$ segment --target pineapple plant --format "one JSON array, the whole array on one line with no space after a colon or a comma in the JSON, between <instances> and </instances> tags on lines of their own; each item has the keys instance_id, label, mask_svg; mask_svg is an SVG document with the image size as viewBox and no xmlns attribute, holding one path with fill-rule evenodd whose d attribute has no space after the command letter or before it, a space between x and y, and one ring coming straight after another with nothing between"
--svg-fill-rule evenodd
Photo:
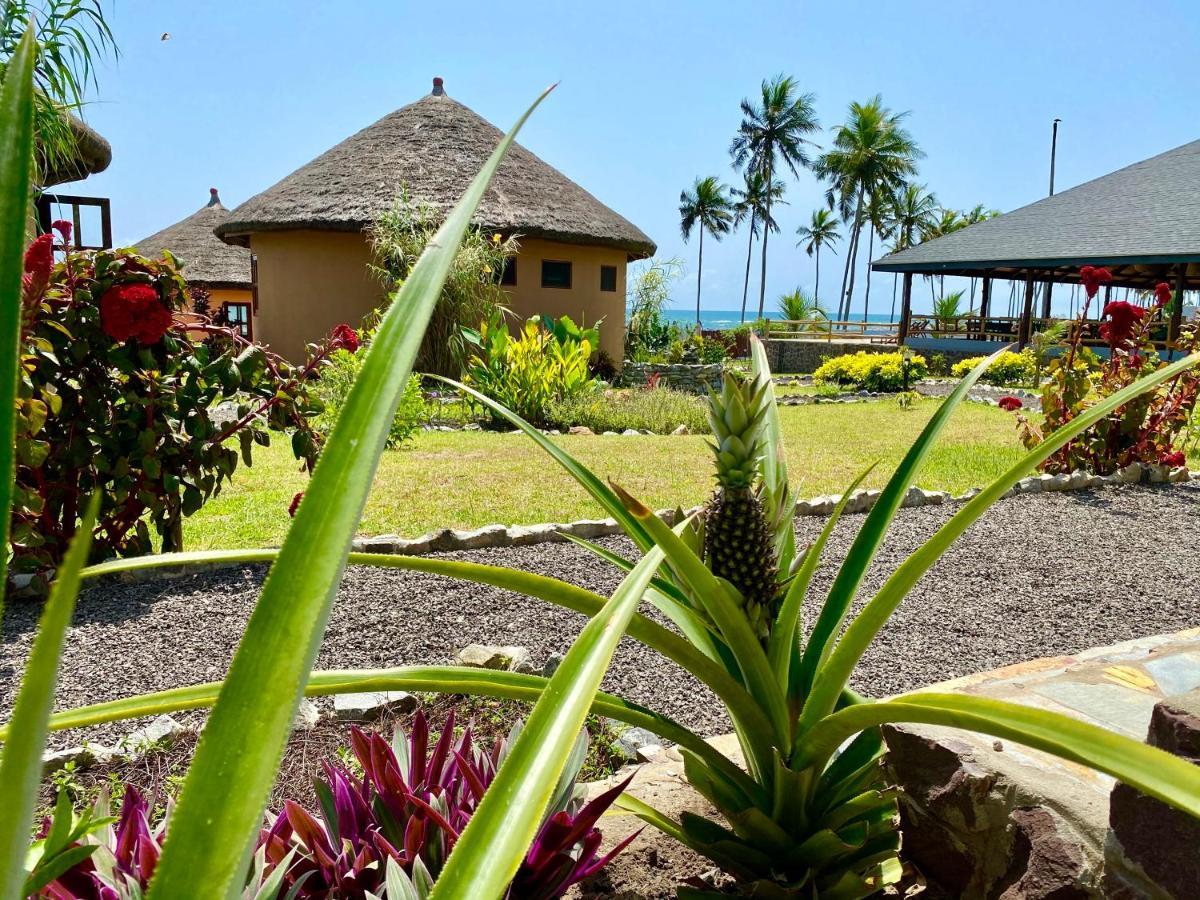
<instances>
[{"instance_id":1,"label":"pineapple plant","mask_svg":"<svg viewBox=\"0 0 1200 900\"><path fill-rule=\"evenodd\" d=\"M739 592L745 615L759 639L766 642L777 605L779 586L775 531L764 502L760 464L765 452L765 429L770 400L767 378L749 379L732 370L724 375L722 391L710 393L708 416L715 440L710 444L715 456L717 486L704 511L704 560L713 574L730 582Z\"/></svg>"}]
</instances>

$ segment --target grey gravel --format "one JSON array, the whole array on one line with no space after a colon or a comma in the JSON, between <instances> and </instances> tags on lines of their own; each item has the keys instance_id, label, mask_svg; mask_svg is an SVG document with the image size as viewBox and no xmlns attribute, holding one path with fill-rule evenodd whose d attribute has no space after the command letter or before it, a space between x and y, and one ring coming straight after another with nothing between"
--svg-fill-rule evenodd
<instances>
[{"instance_id":1,"label":"grey gravel","mask_svg":"<svg viewBox=\"0 0 1200 900\"><path fill-rule=\"evenodd\" d=\"M1195 536L1200 517L1200 485L1193 483L1014 496L995 504L920 581L880 635L857 672L853 686L870 695L881 696L1034 657L1056 655L1200 624L1200 591ZM250 566L165 580L97 584L82 597L66 642L57 703L61 708L222 677L261 586L264 568ZM467 643L526 646L537 666L564 652L584 621L581 616L503 591L422 574L354 567L346 573L318 659L319 668L380 667L447 662ZM674 666L632 640L623 639L603 688L654 708L708 734L729 730L727 720L709 693ZM512 566L562 578L607 594L619 583L619 573L575 545L554 543L447 554L455 558ZM958 506L930 506L901 510L859 594L868 598L900 561L951 516ZM29 651L39 606L27 602L10 604L0 642L0 719L9 716L18 675ZM864 516L851 515L835 531L814 583L821 598ZM54 748L89 740L111 742L137 724L117 723L53 736ZM802 539L815 538L822 520L802 517L796 524ZM625 554L632 549L623 538L604 538L600 542ZM176 714L181 722L196 723L199 712ZM816 604L810 601L804 620L815 620Z\"/></svg>"}]
</instances>

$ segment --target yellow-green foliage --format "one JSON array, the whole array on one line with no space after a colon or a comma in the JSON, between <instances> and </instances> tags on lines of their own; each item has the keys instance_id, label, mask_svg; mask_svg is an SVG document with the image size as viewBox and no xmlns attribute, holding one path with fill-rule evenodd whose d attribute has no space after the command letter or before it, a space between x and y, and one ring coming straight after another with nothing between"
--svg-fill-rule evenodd
<instances>
[{"instance_id":1,"label":"yellow-green foliage","mask_svg":"<svg viewBox=\"0 0 1200 900\"><path fill-rule=\"evenodd\" d=\"M855 353L829 358L814 372L814 382L819 385L833 385L863 390L888 392L901 390L906 387L904 368L905 363L901 352L887 353L871 353L860 351ZM907 383L911 384L927 375L927 361L921 355L912 355L908 361Z\"/></svg>"},{"instance_id":2,"label":"yellow-green foliage","mask_svg":"<svg viewBox=\"0 0 1200 900\"><path fill-rule=\"evenodd\" d=\"M1020 352L1006 351L1000 354L983 374L980 380L984 383L996 386L1012 386L1029 385L1033 381L1036 365L1036 361L1032 352L1027 349ZM976 366L984 360L983 355L962 360L951 367L950 374L955 378L963 378Z\"/></svg>"}]
</instances>

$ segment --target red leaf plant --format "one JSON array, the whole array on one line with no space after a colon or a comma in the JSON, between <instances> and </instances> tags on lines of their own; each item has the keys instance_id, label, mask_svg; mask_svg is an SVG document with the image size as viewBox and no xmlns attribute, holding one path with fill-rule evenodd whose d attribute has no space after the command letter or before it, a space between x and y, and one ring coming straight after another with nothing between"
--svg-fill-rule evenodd
<instances>
[{"instance_id":1,"label":"red leaf plant","mask_svg":"<svg viewBox=\"0 0 1200 900\"><path fill-rule=\"evenodd\" d=\"M1098 335L1108 344L1109 360L1102 360L1085 343L1088 309L1100 285L1111 283L1113 275L1103 267L1083 266L1079 272L1087 298L1060 353L1047 366L1048 379L1042 384L1042 422L1036 423L1016 410L1019 435L1029 449L1097 403L1168 363L1159 356L1156 334L1159 340L1166 326L1164 315L1173 293L1164 281L1153 289L1153 306L1148 307L1122 300L1105 303ZM1040 467L1051 474L1079 471L1109 474L1132 463L1177 466L1186 462L1183 446L1200 391L1200 376L1191 369L1117 409L1054 453ZM1173 345L1174 352L1191 353L1197 348L1197 323L1185 323Z\"/></svg>"}]
</instances>

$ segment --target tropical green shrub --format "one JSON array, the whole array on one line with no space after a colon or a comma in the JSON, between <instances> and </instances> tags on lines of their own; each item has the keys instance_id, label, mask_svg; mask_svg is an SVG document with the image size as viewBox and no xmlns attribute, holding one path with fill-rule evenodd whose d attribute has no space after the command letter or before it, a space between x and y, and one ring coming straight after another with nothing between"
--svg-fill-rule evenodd
<instances>
[{"instance_id":1,"label":"tropical green shrub","mask_svg":"<svg viewBox=\"0 0 1200 900\"><path fill-rule=\"evenodd\" d=\"M522 325L515 336L510 333L501 313L497 311L475 331L466 329L466 339L475 350L466 367L466 381L487 396L507 406L521 410L523 417L544 424L552 401L571 399L593 389L595 384L588 365L598 336L595 328L582 332L565 316L556 321L533 316Z\"/></svg>"},{"instance_id":2,"label":"tropical green shrub","mask_svg":"<svg viewBox=\"0 0 1200 900\"><path fill-rule=\"evenodd\" d=\"M291 431L293 452L311 468L319 443L309 419L321 409L307 383L338 341L320 346L304 367L295 367L225 327L177 324L172 316L191 307L187 286L169 253L154 261L127 251L71 251L69 223L57 222L62 258L55 262L53 235L38 236L25 255L21 307L21 380L17 412L17 468L11 539L13 573L35 575L35 586L45 588L41 575L58 564L77 528L87 496L97 490L102 497L92 557L131 556L153 552L152 529L160 537L163 551L181 550L182 518L196 512L231 478L240 462L251 465L253 446L269 444L272 432ZM229 421L218 420L213 411L222 402L235 407ZM220 345L192 338L219 334Z\"/></svg>"},{"instance_id":3,"label":"tropical green shrub","mask_svg":"<svg viewBox=\"0 0 1200 900\"><path fill-rule=\"evenodd\" d=\"M917 354L906 357L904 352L884 353L873 353L859 351L853 354L830 357L814 372L814 383L820 385L834 385L861 390L888 392L904 390L914 382L926 376L928 370L925 358Z\"/></svg>"},{"instance_id":4,"label":"tropical green shrub","mask_svg":"<svg viewBox=\"0 0 1200 900\"><path fill-rule=\"evenodd\" d=\"M1109 344L1109 360L1101 361L1083 345L1087 309L1102 283L1112 280L1107 269L1087 266L1079 272L1088 297L1063 352L1047 363L1047 378L1041 387L1043 420L1034 423L1015 407L1019 435L1026 446L1035 449L1073 423L1083 414L1142 379L1168 367L1156 351L1152 336L1157 313L1173 303L1173 291L1165 281L1155 286L1153 307L1143 307L1122 300L1105 304L1098 333ZM1051 474L1084 470L1106 475L1132 463L1176 467L1186 465L1186 445L1200 395L1200 377L1190 370L1120 406L1046 458L1040 467ZM1200 329L1194 322L1184 325L1175 346L1190 354L1196 352Z\"/></svg>"},{"instance_id":5,"label":"tropical green shrub","mask_svg":"<svg viewBox=\"0 0 1200 900\"><path fill-rule=\"evenodd\" d=\"M1005 387L1033 385L1034 381L1036 362L1032 353L1028 349L1018 352L1004 351L996 355L979 380L989 385ZM983 356L967 358L956 363L950 369L951 376L958 378L964 377L987 358Z\"/></svg>"},{"instance_id":6,"label":"tropical green shrub","mask_svg":"<svg viewBox=\"0 0 1200 900\"><path fill-rule=\"evenodd\" d=\"M515 237L504 238L498 234L486 234L477 228L471 228L458 248L418 354L416 367L419 372L459 377L472 350L463 338L463 329L485 320L506 306L507 294L498 283L508 260L517 254L520 245ZM393 207L375 220L369 230L375 261L373 269L383 286L385 308L394 292L410 277L413 267L435 234L442 219L441 213L429 203L411 200L404 191Z\"/></svg>"},{"instance_id":7,"label":"tropical green shrub","mask_svg":"<svg viewBox=\"0 0 1200 900\"><path fill-rule=\"evenodd\" d=\"M667 351L673 341L683 337L683 330L677 323L669 322L663 314L663 310L670 302L670 285L682 276L682 261L677 258L666 260L654 258L646 261L636 273L631 271L627 301L626 329L624 346L625 359L637 362L661 361L656 358Z\"/></svg>"},{"instance_id":8,"label":"tropical green shrub","mask_svg":"<svg viewBox=\"0 0 1200 900\"><path fill-rule=\"evenodd\" d=\"M653 362L665 362L669 364L715 364L723 362L729 357L729 346L721 339L714 337L707 337L694 332L677 337L672 341L665 352L646 361Z\"/></svg>"},{"instance_id":9,"label":"tropical green shrub","mask_svg":"<svg viewBox=\"0 0 1200 900\"><path fill-rule=\"evenodd\" d=\"M703 403L694 395L661 387L585 392L574 397L550 402L545 420L550 425L564 430L574 426L585 426L598 433L631 429L650 431L659 434L669 434L683 424L690 433L700 433L707 427Z\"/></svg>"},{"instance_id":10,"label":"tropical green shrub","mask_svg":"<svg viewBox=\"0 0 1200 900\"><path fill-rule=\"evenodd\" d=\"M340 348L331 354L320 372L313 389L322 402L323 410L314 421L314 428L325 437L329 435L349 395L350 390L361 369L366 353L365 346L354 349ZM426 406L422 391L420 375L412 375L406 385L397 407L387 439L387 446L394 449L400 446L417 432L426 416ZM364 345L369 345L370 334L362 336Z\"/></svg>"}]
</instances>

